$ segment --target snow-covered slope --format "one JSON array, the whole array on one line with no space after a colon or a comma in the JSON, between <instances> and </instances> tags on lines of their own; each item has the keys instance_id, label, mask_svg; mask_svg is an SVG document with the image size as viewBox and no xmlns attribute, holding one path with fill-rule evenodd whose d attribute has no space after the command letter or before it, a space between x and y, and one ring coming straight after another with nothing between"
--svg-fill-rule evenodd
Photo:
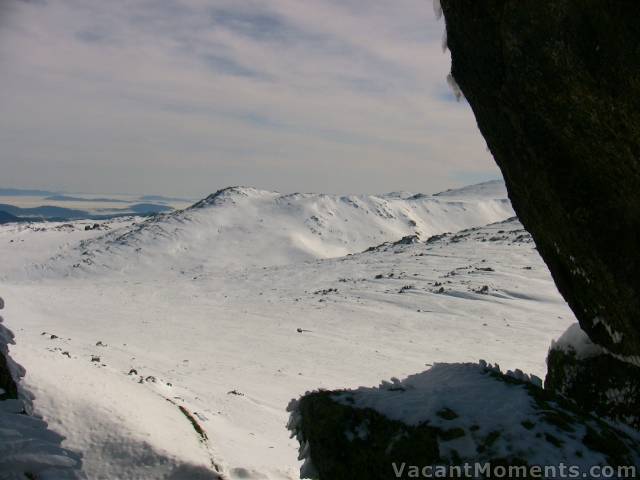
<instances>
[{"instance_id":1,"label":"snow-covered slope","mask_svg":"<svg viewBox=\"0 0 640 480\"><path fill-rule=\"evenodd\" d=\"M486 182L470 185L455 189L451 189L435 194L434 196L442 198L448 197L449 198L476 199L493 198L504 198L506 195L506 187L503 180L492 180Z\"/></svg>"},{"instance_id":2,"label":"snow-covered slope","mask_svg":"<svg viewBox=\"0 0 640 480\"><path fill-rule=\"evenodd\" d=\"M3 319L0 315L0 479L22 479L31 478L57 480L78 480L86 478L80 468L80 456L61 447L62 437L50 430L42 419L32 415L33 411L32 394L24 388L21 380L25 373L24 369L13 360L9 354L9 346L14 344L14 334L3 325ZM4 309L4 300L0 296L0 310Z\"/></svg>"},{"instance_id":3,"label":"snow-covered slope","mask_svg":"<svg viewBox=\"0 0 640 480\"><path fill-rule=\"evenodd\" d=\"M411 235L425 239L435 234L454 231L502 220L514 215L502 182L490 183L441 195L398 193L382 195L335 196L318 194L282 194L245 187L233 187L221 190L184 210L156 217L126 228L113 230L101 237L84 242L71 252L63 252L57 261L44 268L67 271L72 267L82 270L104 267L111 270L126 271L146 266L151 268L196 271L236 267L280 265L316 259L337 257L361 251L373 245Z\"/></svg>"},{"instance_id":4,"label":"snow-covered slope","mask_svg":"<svg viewBox=\"0 0 640 480\"><path fill-rule=\"evenodd\" d=\"M81 451L88 478L216 478L214 463L226 479L298 479L297 443L288 437L286 404L308 390L377 385L381 379L418 373L435 362L475 362L481 357L511 369L518 367L542 377L545 371L544 358L550 342L576 320L558 293L528 234L515 219L418 242L395 242L404 232L368 251L344 257L238 269L222 269L212 262L196 272L172 268L182 255L160 255L167 239L137 232L143 224L135 224L131 234L140 241L139 246L158 248L156 275L125 275L110 269L98 269L89 279L77 276L2 282L13 318L17 318L15 358L28 369L28 384L39 400L35 404L50 426L67 438L64 447ZM0 258L13 264L30 262L56 250L58 245L105 233L58 226L37 231L0 227ZM224 199L212 200L221 204L191 210L200 212L233 211ZM127 258L137 247L133 244L101 255ZM182 223L172 216L171 224L180 231L200 225L188 220ZM190 262L202 257L194 249L186 258ZM105 245L105 236L85 245ZM259 247L261 238L258 234L252 241ZM206 434L206 442L192 422ZM114 222L109 238L119 227Z\"/></svg>"}]
</instances>

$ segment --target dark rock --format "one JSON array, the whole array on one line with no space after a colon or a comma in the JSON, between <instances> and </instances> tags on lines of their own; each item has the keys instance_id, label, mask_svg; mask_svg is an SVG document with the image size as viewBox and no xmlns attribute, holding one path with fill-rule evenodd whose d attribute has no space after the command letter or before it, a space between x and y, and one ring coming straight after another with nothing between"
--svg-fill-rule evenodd
<instances>
[{"instance_id":1,"label":"dark rock","mask_svg":"<svg viewBox=\"0 0 640 480\"><path fill-rule=\"evenodd\" d=\"M15 369L13 362L9 356L7 344L13 342L13 333L3 325L3 319L0 315L0 400L13 399L18 398L18 389L15 374L11 369ZM4 309L4 300L0 296L0 310Z\"/></svg>"},{"instance_id":2,"label":"dark rock","mask_svg":"<svg viewBox=\"0 0 640 480\"><path fill-rule=\"evenodd\" d=\"M0 351L0 400L13 399L17 399L17 385L11 373L8 356L7 352ZM2 330L4 327L0 325L0 334L3 334Z\"/></svg>"},{"instance_id":3,"label":"dark rock","mask_svg":"<svg viewBox=\"0 0 640 480\"><path fill-rule=\"evenodd\" d=\"M394 246L399 245L409 245L414 244L419 242L419 238L417 235L413 234L414 235L408 235L403 237L399 240L392 243L390 244Z\"/></svg>"},{"instance_id":4,"label":"dark rock","mask_svg":"<svg viewBox=\"0 0 640 480\"><path fill-rule=\"evenodd\" d=\"M541 2L514 0L441 0L452 58L452 76L473 109L479 127L504 176L510 198L520 220L531 234L559 289L593 342L640 363L640 254L640 98L640 28L637 21L638 7L636 0L552 0Z\"/></svg>"},{"instance_id":5,"label":"dark rock","mask_svg":"<svg viewBox=\"0 0 640 480\"><path fill-rule=\"evenodd\" d=\"M387 418L371 409L359 409L335 402L332 397L334 392L318 392L305 396L298 402L297 411L301 419L295 426L295 432L301 442L300 455L308 460L300 471L301 478L370 480L395 478L392 462L400 460L418 465L422 464L429 465L437 461L439 457L437 438L437 432L427 425L413 427Z\"/></svg>"},{"instance_id":6,"label":"dark rock","mask_svg":"<svg viewBox=\"0 0 640 480\"><path fill-rule=\"evenodd\" d=\"M580 405L583 409L594 412L598 415L622 422L640 430L640 368L617 359L591 343L583 332L583 338L578 340L581 345L576 345L564 340L567 335L563 336L550 350L547 359L548 372L545 381L545 388L565 396ZM577 323L571 330L579 330Z\"/></svg>"},{"instance_id":7,"label":"dark rock","mask_svg":"<svg viewBox=\"0 0 640 480\"><path fill-rule=\"evenodd\" d=\"M427 478L419 474L412 477L408 470L409 466L427 467L460 466L466 463L491 464L492 468L542 465L579 465L584 471L593 466L640 466L640 437L591 415L576 404L551 391L543 390L521 372L503 374L495 367L482 362L478 364L439 364L427 371L400 381L387 382L376 388L313 392L291 402L288 409L291 413L288 428L300 443L299 458L305 460L300 473L302 478L365 480L387 480L391 478ZM403 476L395 474L403 463L405 467ZM510 476L505 478L529 478L529 475ZM499 477L497 472L479 478ZM446 478L463 478L459 475Z\"/></svg>"}]
</instances>

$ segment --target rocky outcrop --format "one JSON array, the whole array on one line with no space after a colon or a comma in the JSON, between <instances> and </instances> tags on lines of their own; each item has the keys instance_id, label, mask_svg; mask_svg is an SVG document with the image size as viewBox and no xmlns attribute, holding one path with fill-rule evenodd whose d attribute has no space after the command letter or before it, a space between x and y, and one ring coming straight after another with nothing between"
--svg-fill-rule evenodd
<instances>
[{"instance_id":1,"label":"rocky outcrop","mask_svg":"<svg viewBox=\"0 0 640 480\"><path fill-rule=\"evenodd\" d=\"M607 418L627 424L640 431L640 367L618 360L590 341L578 324L573 324L558 341L553 343L547 358L548 371L545 381L545 388L569 398L586 410Z\"/></svg>"},{"instance_id":2,"label":"rocky outcrop","mask_svg":"<svg viewBox=\"0 0 640 480\"><path fill-rule=\"evenodd\" d=\"M62 448L63 437L49 430L45 422L33 414L31 395L21 387L19 379L25 374L24 369L10 358L8 345L14 343L12 332L1 324L3 320L0 316L0 479L39 479L78 480L86 478L81 470L81 460L78 454ZM0 297L0 310L4 308L4 301Z\"/></svg>"},{"instance_id":3,"label":"rocky outcrop","mask_svg":"<svg viewBox=\"0 0 640 480\"><path fill-rule=\"evenodd\" d=\"M432 369L400 381L385 382L377 388L313 392L290 404L291 415L289 428L300 444L300 459L305 460L300 477L339 480L387 480L391 478L442 478L442 473L462 471L466 476L454 473L445 478L514 478L560 478L563 474L558 470L562 464L576 468L576 477L590 473L592 467L640 467L640 434L631 434L584 411L576 404L548 390L543 390L535 379L518 372L501 373L499 368L482 363L478 364L436 364ZM466 472L465 464L478 465L484 470ZM555 471L539 472L535 466L554 466Z\"/></svg>"},{"instance_id":4,"label":"rocky outcrop","mask_svg":"<svg viewBox=\"0 0 640 480\"><path fill-rule=\"evenodd\" d=\"M560 290L591 340L628 361L640 363L640 217L640 47L636 0L551 0L543 2L515 0L441 0L452 58L452 75L472 108L479 127L504 176L511 200L521 222L530 231Z\"/></svg>"},{"instance_id":5,"label":"rocky outcrop","mask_svg":"<svg viewBox=\"0 0 640 480\"><path fill-rule=\"evenodd\" d=\"M9 345L14 343L14 337L12 332L4 326L2 317L0 317L0 400L18 399L18 392L17 379L24 375L24 371L18 364L13 361L9 355ZM0 310L4 309L4 301L0 296Z\"/></svg>"}]
</instances>

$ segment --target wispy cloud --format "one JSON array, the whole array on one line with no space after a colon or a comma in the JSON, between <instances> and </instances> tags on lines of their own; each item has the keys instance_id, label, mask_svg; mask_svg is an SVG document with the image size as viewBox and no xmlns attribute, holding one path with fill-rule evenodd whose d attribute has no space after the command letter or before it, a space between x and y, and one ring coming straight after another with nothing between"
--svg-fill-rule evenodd
<instances>
[{"instance_id":1,"label":"wispy cloud","mask_svg":"<svg viewBox=\"0 0 640 480\"><path fill-rule=\"evenodd\" d=\"M0 23L0 73L3 77L0 128L2 183L90 191L127 191L201 195L227 184L248 184L285 191L298 190L333 191L433 190L462 183L460 179L498 175L467 104L455 102L445 83L450 60L440 47L444 25L435 20L429 0L306 0L112 0L104 3L85 0L8 1L4 21Z\"/></svg>"}]
</instances>

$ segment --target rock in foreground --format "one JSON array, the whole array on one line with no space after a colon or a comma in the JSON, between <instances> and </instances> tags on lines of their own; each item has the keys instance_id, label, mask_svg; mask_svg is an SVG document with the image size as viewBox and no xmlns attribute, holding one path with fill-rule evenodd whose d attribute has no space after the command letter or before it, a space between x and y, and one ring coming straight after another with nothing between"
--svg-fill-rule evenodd
<instances>
[{"instance_id":1,"label":"rock in foreground","mask_svg":"<svg viewBox=\"0 0 640 480\"><path fill-rule=\"evenodd\" d=\"M541 388L538 379L528 377L521 372L502 374L496 366L481 364L438 364L429 370L400 381L385 382L377 388L361 388L354 390L312 392L290 404L291 418L288 427L300 442L300 458L306 460L300 473L303 478L366 480L397 478L415 478L416 468L438 468L477 463L490 466L492 474L480 471L480 478L499 475L503 468L525 468L529 475L536 475L535 465L571 465L583 472L594 466L640 466L640 434L604 421L579 409L574 403ZM546 471L545 477L553 477Z\"/></svg>"},{"instance_id":2,"label":"rock in foreground","mask_svg":"<svg viewBox=\"0 0 640 480\"><path fill-rule=\"evenodd\" d=\"M545 387L571 399L587 411L592 411L601 416L625 423L640 431L640 368L617 359L590 341L578 324L573 324L559 340L552 345L547 358L548 372L545 381Z\"/></svg>"},{"instance_id":3,"label":"rock in foreground","mask_svg":"<svg viewBox=\"0 0 640 480\"><path fill-rule=\"evenodd\" d=\"M512 203L520 220L531 234L559 289L575 313L581 326L595 343L640 365L640 258L637 247L640 236L640 47L640 30L637 23L638 3L633 0L550 0L542 2L515 0L441 0L452 58L452 75L474 111L479 128L504 176Z\"/></svg>"}]
</instances>

